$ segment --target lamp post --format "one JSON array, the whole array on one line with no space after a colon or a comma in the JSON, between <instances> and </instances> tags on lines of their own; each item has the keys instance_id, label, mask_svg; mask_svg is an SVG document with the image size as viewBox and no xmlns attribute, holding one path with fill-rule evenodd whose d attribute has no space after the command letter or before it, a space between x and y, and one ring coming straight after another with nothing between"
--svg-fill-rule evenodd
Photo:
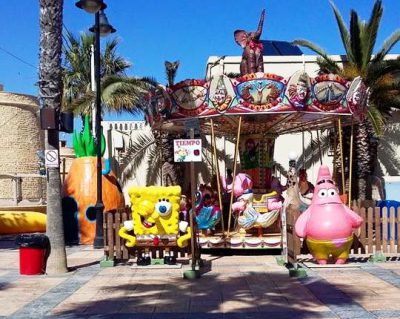
<instances>
[{"instance_id":1,"label":"lamp post","mask_svg":"<svg viewBox=\"0 0 400 319\"><path fill-rule=\"evenodd\" d=\"M95 108L96 113L95 120L96 149L97 163L96 171L97 173L97 198L95 207L96 215L96 232L93 246L96 248L104 248L103 227L103 216L104 206L102 196L102 170L101 137L101 102L100 69L100 36L105 36L116 31L108 22L107 18L103 10L108 6L101 0L81 0L75 3L77 7L84 10L89 13L95 14L95 25L89 29L89 30L95 34L94 66L95 72L96 91Z\"/></svg>"}]
</instances>

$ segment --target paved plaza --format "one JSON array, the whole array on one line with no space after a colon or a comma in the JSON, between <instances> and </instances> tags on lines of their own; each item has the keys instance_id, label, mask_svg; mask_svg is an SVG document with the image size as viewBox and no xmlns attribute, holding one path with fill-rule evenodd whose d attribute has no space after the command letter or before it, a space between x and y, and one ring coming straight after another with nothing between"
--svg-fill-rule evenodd
<instances>
[{"instance_id":1,"label":"paved plaza","mask_svg":"<svg viewBox=\"0 0 400 319\"><path fill-rule=\"evenodd\" d=\"M132 267L132 263L121 264L111 268L100 268L99 261L103 255L103 251L84 246L67 248L68 265L73 270L67 274L56 276L45 275L33 276L20 276L19 271L19 253L11 238L0 242L0 299L1 305L0 316L11 318L138 318L146 319L217 318L243 319L268 318L284 319L313 318L400 318L400 262L395 260L384 263L372 263L354 260L349 268L307 268L308 277L304 279L290 278L286 268L277 264L275 255L245 255L225 256L206 254L202 256L206 261L201 278L193 281L182 279L183 271L191 268L186 262L179 268L147 269Z\"/></svg>"}]
</instances>

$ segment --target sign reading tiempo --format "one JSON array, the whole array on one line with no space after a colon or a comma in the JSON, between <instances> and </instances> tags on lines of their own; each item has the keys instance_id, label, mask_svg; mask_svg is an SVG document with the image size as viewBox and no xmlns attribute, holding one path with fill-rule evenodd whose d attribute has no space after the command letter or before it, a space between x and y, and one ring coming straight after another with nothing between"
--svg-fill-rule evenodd
<instances>
[{"instance_id":1,"label":"sign reading tiempo","mask_svg":"<svg viewBox=\"0 0 400 319\"><path fill-rule=\"evenodd\" d=\"M174 162L201 162L202 146L201 139L175 139L174 142Z\"/></svg>"}]
</instances>

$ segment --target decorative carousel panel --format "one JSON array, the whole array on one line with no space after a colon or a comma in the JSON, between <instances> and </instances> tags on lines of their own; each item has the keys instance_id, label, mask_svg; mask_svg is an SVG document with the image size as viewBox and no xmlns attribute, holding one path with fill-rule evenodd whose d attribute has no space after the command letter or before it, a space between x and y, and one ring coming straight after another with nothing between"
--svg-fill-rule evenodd
<instances>
[{"instance_id":1,"label":"decorative carousel panel","mask_svg":"<svg viewBox=\"0 0 400 319\"><path fill-rule=\"evenodd\" d=\"M213 78L210 84L209 97L209 105L212 109L207 113L212 114L218 113L222 114L226 112L232 105L235 99L235 92L231 80L225 75L221 75L218 77Z\"/></svg>"},{"instance_id":2,"label":"decorative carousel panel","mask_svg":"<svg viewBox=\"0 0 400 319\"><path fill-rule=\"evenodd\" d=\"M208 83L204 80L185 80L171 87L172 96L177 106L177 114L184 117L189 116L195 116L199 115L205 111L207 107L206 101L208 90Z\"/></svg>"},{"instance_id":3,"label":"decorative carousel panel","mask_svg":"<svg viewBox=\"0 0 400 319\"><path fill-rule=\"evenodd\" d=\"M309 103L310 105L310 100L311 80L307 73L301 70L299 70L291 76L286 89L285 95L289 104L293 106L297 110L306 110Z\"/></svg>"},{"instance_id":4,"label":"decorative carousel panel","mask_svg":"<svg viewBox=\"0 0 400 319\"><path fill-rule=\"evenodd\" d=\"M364 121L365 117L367 113L368 102L369 90L363 82L361 78L362 77L358 77L353 80L347 93L346 98L348 105L350 111L355 119L360 122Z\"/></svg>"},{"instance_id":5,"label":"decorative carousel panel","mask_svg":"<svg viewBox=\"0 0 400 319\"><path fill-rule=\"evenodd\" d=\"M315 78L312 84L312 89L311 89L313 100L313 105L318 111L329 112L341 111L343 108L343 102L345 102L345 97L347 92L348 86L347 88L348 82L339 76L332 74L325 74Z\"/></svg>"},{"instance_id":6,"label":"decorative carousel panel","mask_svg":"<svg viewBox=\"0 0 400 319\"><path fill-rule=\"evenodd\" d=\"M151 103L151 110L152 110L158 113L163 117L168 119L171 115L172 109L172 102L170 97L166 90L161 86L159 86L151 92L150 105Z\"/></svg>"},{"instance_id":7,"label":"decorative carousel panel","mask_svg":"<svg viewBox=\"0 0 400 319\"><path fill-rule=\"evenodd\" d=\"M246 112L252 110L257 111L262 111L270 109L279 105L282 101L282 94L284 90L285 84L283 77L271 74L260 73L249 74L234 80L233 83L236 88L236 91L239 98L239 102L243 107Z\"/></svg>"}]
</instances>

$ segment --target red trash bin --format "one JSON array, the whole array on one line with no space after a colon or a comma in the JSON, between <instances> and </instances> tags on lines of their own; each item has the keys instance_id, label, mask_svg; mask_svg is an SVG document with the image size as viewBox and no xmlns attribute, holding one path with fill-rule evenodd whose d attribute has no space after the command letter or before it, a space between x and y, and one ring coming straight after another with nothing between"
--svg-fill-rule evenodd
<instances>
[{"instance_id":1,"label":"red trash bin","mask_svg":"<svg viewBox=\"0 0 400 319\"><path fill-rule=\"evenodd\" d=\"M24 234L17 237L16 243L20 246L19 250L20 264L20 275L35 275L44 274L46 269L46 265L47 259L49 252L49 240L47 236L43 234Z\"/></svg>"}]
</instances>

